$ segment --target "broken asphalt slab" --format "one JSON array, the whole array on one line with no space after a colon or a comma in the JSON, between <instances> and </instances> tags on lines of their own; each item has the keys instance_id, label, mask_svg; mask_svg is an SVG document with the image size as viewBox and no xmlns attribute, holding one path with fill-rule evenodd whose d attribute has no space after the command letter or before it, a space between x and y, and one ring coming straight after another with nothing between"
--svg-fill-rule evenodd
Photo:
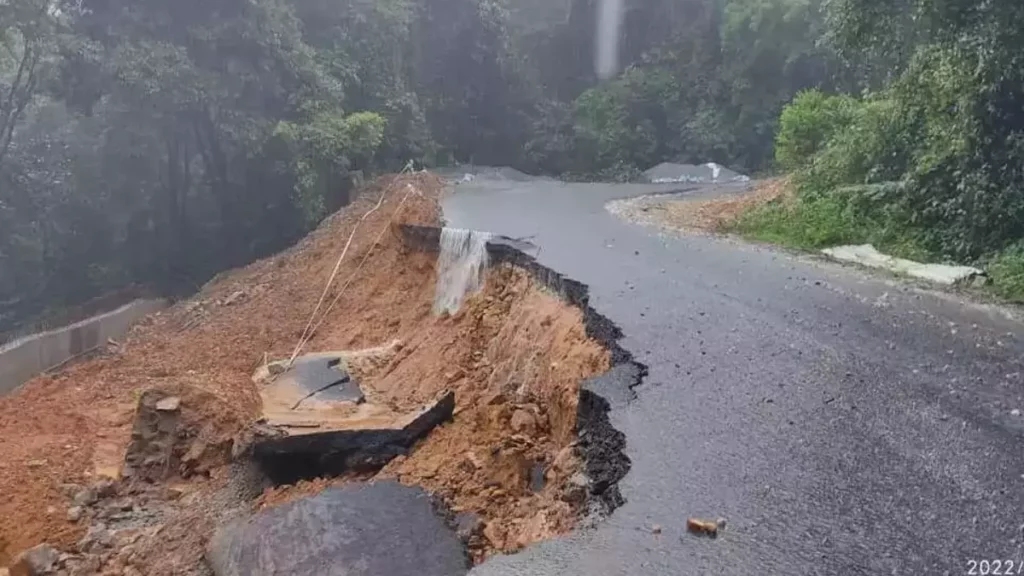
<instances>
[{"instance_id":1,"label":"broken asphalt slab","mask_svg":"<svg viewBox=\"0 0 1024 576\"><path fill-rule=\"evenodd\" d=\"M447 392L430 405L415 414L383 417L375 416L362 418L357 415L330 423L332 428L321 431L314 427L307 430L278 427L279 435L258 437L253 444L253 457L272 482L279 484L290 484L299 480L328 476L337 476L347 472L369 472L377 470L399 455L406 454L416 441L424 437L434 428L452 418L455 406L454 392Z\"/></svg>"},{"instance_id":2,"label":"broken asphalt slab","mask_svg":"<svg viewBox=\"0 0 1024 576\"><path fill-rule=\"evenodd\" d=\"M306 356L297 358L289 369L278 375L266 390L281 393L289 393L294 396L293 409L307 400L315 400L327 402L349 402L355 404L364 402L364 395L357 382L341 366L341 357Z\"/></svg>"},{"instance_id":3,"label":"broken asphalt slab","mask_svg":"<svg viewBox=\"0 0 1024 576\"><path fill-rule=\"evenodd\" d=\"M215 576L268 576L275 575L346 576L458 576L468 572L469 560L464 545L438 514L430 496L420 488L402 486L394 481L331 487L317 495L277 506L219 529L208 546L207 559Z\"/></svg>"}]
</instances>

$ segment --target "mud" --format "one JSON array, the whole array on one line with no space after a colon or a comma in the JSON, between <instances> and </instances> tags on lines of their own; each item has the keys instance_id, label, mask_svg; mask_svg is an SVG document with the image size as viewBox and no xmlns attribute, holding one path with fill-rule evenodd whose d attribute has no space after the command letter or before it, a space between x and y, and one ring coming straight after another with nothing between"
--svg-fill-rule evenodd
<instances>
[{"instance_id":1,"label":"mud","mask_svg":"<svg viewBox=\"0 0 1024 576\"><path fill-rule=\"evenodd\" d=\"M7 564L21 551L45 541L75 554L98 573L199 574L201 549L219 522L355 479L392 479L429 490L458 518L474 518L470 550L475 561L571 531L590 502L606 502L609 509L620 500L615 485L628 468L620 438L607 421L608 403L580 384L632 358L616 344L618 329L587 306L586 287L549 271L510 246L496 252L482 292L468 299L455 314L432 315L436 278L436 256L408 248L397 234L376 235L396 223L437 226L441 181L427 174L404 178L418 189L404 205L392 194L362 226L338 278L354 278L345 293L328 292L339 303L303 352L366 349L401 342L392 355L348 366L371 403L400 414L413 413L451 389L456 399L450 419L378 471L270 488L252 503L266 480L243 463L259 430L260 396L250 376L257 367L290 355L355 223L389 186L387 179L289 251L215 278L195 297L147 319L115 351L32 382L0 401L0 491L9 497L0 502L0 566ZM73 499L61 486L70 483L87 486L104 476L119 476L134 431L147 440L129 451L139 487L121 482L133 499L127 518L145 518L145 531L101 525L100 513L68 514ZM139 398L150 388L163 391L145 400L143 413L169 397L179 397L180 417L168 419L174 438L159 435L161 417L137 425ZM78 549L85 534L108 534L101 553Z\"/></svg>"}]
</instances>

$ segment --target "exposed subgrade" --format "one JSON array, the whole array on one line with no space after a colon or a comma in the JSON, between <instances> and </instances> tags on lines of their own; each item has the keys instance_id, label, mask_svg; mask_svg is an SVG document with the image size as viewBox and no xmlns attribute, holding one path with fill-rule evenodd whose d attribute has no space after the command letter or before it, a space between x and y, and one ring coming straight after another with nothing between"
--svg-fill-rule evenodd
<instances>
[{"instance_id":1,"label":"exposed subgrade","mask_svg":"<svg viewBox=\"0 0 1024 576\"><path fill-rule=\"evenodd\" d=\"M607 349L611 356L611 369L580 384L576 431L578 453L584 463L584 469L589 481L589 499L593 512L609 514L625 502L618 484L631 469L631 461L625 453L626 436L611 424L610 409L631 402L635 396L634 390L648 373L648 368L618 343L623 336L621 328L590 305L589 287L542 264L525 251L532 247L525 241L494 235L486 245L491 266L504 263L523 270L566 303L581 310L587 335ZM442 228L402 224L399 228L404 243L414 250L439 251Z\"/></svg>"}]
</instances>

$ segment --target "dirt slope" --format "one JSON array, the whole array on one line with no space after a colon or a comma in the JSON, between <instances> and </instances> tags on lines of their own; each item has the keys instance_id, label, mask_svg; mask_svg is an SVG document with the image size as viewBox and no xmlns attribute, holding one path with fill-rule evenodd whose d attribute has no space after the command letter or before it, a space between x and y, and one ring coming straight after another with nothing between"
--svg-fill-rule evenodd
<instances>
[{"instance_id":1,"label":"dirt slope","mask_svg":"<svg viewBox=\"0 0 1024 576\"><path fill-rule=\"evenodd\" d=\"M483 521L471 544L478 559L494 551L508 551L571 528L579 508L579 489L569 481L578 467L572 448L578 382L608 368L608 353L585 336L579 312L539 289L521 272L506 267L489 272L486 290L451 318L431 315L436 257L406 250L395 234L385 232L379 245L373 243L390 222L437 225L442 182L428 174L381 180L357 202L325 221L319 229L290 250L212 280L198 295L146 320L123 344L103 357L69 367L59 374L37 378L0 402L0 567L22 550L44 541L75 554L77 573L195 574L203 542L218 520L240 501L243 507L267 506L326 485L326 480L273 489L254 503L227 491L231 443L258 414L260 401L250 375L263 361L289 356L356 221L376 203L381 190L389 192L380 208L363 221L338 276L337 287L367 254L369 259L305 351L367 348L399 339L402 350L387 363L364 367L363 382L371 395L399 410L417 405L444 389L455 389L457 404L455 421L437 430L408 456L392 462L379 475L425 486L443 497L455 511L477 512ZM135 408L141 391L155 386L180 395L189 429L189 463L161 485L142 488L122 483L113 492L117 502L88 504L80 519L68 518L73 498L105 475L115 475L131 436ZM93 546L97 522L130 516L111 543ZM115 505L130 512L107 513ZM90 537L79 541L90 526Z\"/></svg>"}]
</instances>

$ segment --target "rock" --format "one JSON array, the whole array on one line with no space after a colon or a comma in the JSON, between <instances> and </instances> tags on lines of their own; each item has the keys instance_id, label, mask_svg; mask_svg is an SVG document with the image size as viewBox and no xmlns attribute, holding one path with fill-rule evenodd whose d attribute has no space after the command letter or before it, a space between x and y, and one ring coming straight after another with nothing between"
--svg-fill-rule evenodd
<instances>
[{"instance_id":1,"label":"rock","mask_svg":"<svg viewBox=\"0 0 1024 576\"><path fill-rule=\"evenodd\" d=\"M249 518L219 528L211 540L205 556L215 576L269 576L273 574L316 574L320 576L367 576L415 574L419 576L459 576L468 573L469 563L464 546L455 534L435 512L432 499L423 489L404 486L392 481L382 481L371 484L356 484L330 488L315 496L304 498L262 511Z\"/></svg>"},{"instance_id":2,"label":"rock","mask_svg":"<svg viewBox=\"0 0 1024 576\"><path fill-rule=\"evenodd\" d=\"M562 500L571 504L578 505L583 503L586 499L588 495L590 487L590 482L586 475L581 472L577 472L570 477L564 488L562 496Z\"/></svg>"},{"instance_id":3,"label":"rock","mask_svg":"<svg viewBox=\"0 0 1024 576\"><path fill-rule=\"evenodd\" d=\"M504 394L500 391L491 394L485 397L483 403L485 405L492 406L501 405L506 402L506 398Z\"/></svg>"},{"instance_id":4,"label":"rock","mask_svg":"<svg viewBox=\"0 0 1024 576\"><path fill-rule=\"evenodd\" d=\"M54 574L60 558L60 553L48 544L41 544L23 552L10 568L10 576L41 576Z\"/></svg>"},{"instance_id":5,"label":"rock","mask_svg":"<svg viewBox=\"0 0 1024 576\"><path fill-rule=\"evenodd\" d=\"M548 469L549 473L560 474L567 474L572 468L576 462L574 446L568 446L559 450Z\"/></svg>"},{"instance_id":6,"label":"rock","mask_svg":"<svg viewBox=\"0 0 1024 576\"><path fill-rule=\"evenodd\" d=\"M471 539L481 533L484 523L481 517L474 513L468 512L464 512L457 515L455 519L456 535L463 541L468 543Z\"/></svg>"},{"instance_id":7,"label":"rock","mask_svg":"<svg viewBox=\"0 0 1024 576\"><path fill-rule=\"evenodd\" d=\"M188 488L184 486L173 485L171 486L167 486L164 490L164 497L169 500L178 500L188 492Z\"/></svg>"},{"instance_id":8,"label":"rock","mask_svg":"<svg viewBox=\"0 0 1024 576\"><path fill-rule=\"evenodd\" d=\"M98 552L105 548L109 548L113 542L113 535L104 524L95 524L89 528L86 534L78 543L78 547L80 551L88 553Z\"/></svg>"},{"instance_id":9,"label":"rock","mask_svg":"<svg viewBox=\"0 0 1024 576\"><path fill-rule=\"evenodd\" d=\"M484 536L492 545L494 547L499 549L503 547L505 542L505 538L497 524L493 522L487 522L482 531Z\"/></svg>"},{"instance_id":10,"label":"rock","mask_svg":"<svg viewBox=\"0 0 1024 576\"><path fill-rule=\"evenodd\" d=\"M662 533L662 526L658 525L659 524L656 524L652 525L651 530L652 533L657 535Z\"/></svg>"},{"instance_id":11,"label":"rock","mask_svg":"<svg viewBox=\"0 0 1024 576\"><path fill-rule=\"evenodd\" d=\"M116 495L117 491L117 484L113 481L108 479L104 479L93 484L92 488L98 498L102 499L105 498L109 498Z\"/></svg>"},{"instance_id":12,"label":"rock","mask_svg":"<svg viewBox=\"0 0 1024 576\"><path fill-rule=\"evenodd\" d=\"M695 518L689 518L687 521L687 529L690 533L701 536L709 536L713 538L717 537L719 529L719 526L717 522Z\"/></svg>"},{"instance_id":13,"label":"rock","mask_svg":"<svg viewBox=\"0 0 1024 576\"><path fill-rule=\"evenodd\" d=\"M93 555L80 556L73 560L69 560L65 561L65 566L68 570L71 576L91 576L100 573L102 562L99 556Z\"/></svg>"},{"instance_id":14,"label":"rock","mask_svg":"<svg viewBox=\"0 0 1024 576\"><path fill-rule=\"evenodd\" d=\"M47 460L43 459L38 459L36 460L30 460L25 464L30 468L37 468L45 466L47 464Z\"/></svg>"},{"instance_id":15,"label":"rock","mask_svg":"<svg viewBox=\"0 0 1024 576\"><path fill-rule=\"evenodd\" d=\"M467 462L473 470L478 470L483 468L484 464L480 457L476 455L473 451L470 451L465 454L465 462Z\"/></svg>"},{"instance_id":16,"label":"rock","mask_svg":"<svg viewBox=\"0 0 1024 576\"><path fill-rule=\"evenodd\" d=\"M62 493L61 494L68 498L72 498L83 488L80 485L71 483L63 483L58 486L58 490Z\"/></svg>"},{"instance_id":17,"label":"rock","mask_svg":"<svg viewBox=\"0 0 1024 576\"><path fill-rule=\"evenodd\" d=\"M1014 416L1020 416L1021 414L1021 410L1017 409L1013 409L1011 412L1011 415Z\"/></svg>"},{"instance_id":18,"label":"rock","mask_svg":"<svg viewBox=\"0 0 1024 576\"><path fill-rule=\"evenodd\" d=\"M170 396L157 401L155 405L156 410L161 411L170 412L179 410L181 401L180 397L174 396Z\"/></svg>"},{"instance_id":19,"label":"rock","mask_svg":"<svg viewBox=\"0 0 1024 576\"><path fill-rule=\"evenodd\" d=\"M85 488L80 490L74 495L73 500L74 505L82 507L86 506L90 506L94 504L98 501L98 496L95 490L91 488Z\"/></svg>"},{"instance_id":20,"label":"rock","mask_svg":"<svg viewBox=\"0 0 1024 576\"><path fill-rule=\"evenodd\" d=\"M517 409L512 415L510 425L514 431L529 434L535 433L537 426L537 422L536 418L532 413L522 409Z\"/></svg>"},{"instance_id":21,"label":"rock","mask_svg":"<svg viewBox=\"0 0 1024 576\"><path fill-rule=\"evenodd\" d=\"M71 506L67 511L67 518L69 522L76 523L82 518L83 514L83 508L80 506Z\"/></svg>"},{"instance_id":22,"label":"rock","mask_svg":"<svg viewBox=\"0 0 1024 576\"><path fill-rule=\"evenodd\" d=\"M154 482L162 481L167 476L178 471L179 463L174 450L181 424L181 414L179 410L160 410L157 405L176 396L159 389L148 389L143 392L136 408L131 440L126 451L122 473L122 477Z\"/></svg>"},{"instance_id":23,"label":"rock","mask_svg":"<svg viewBox=\"0 0 1024 576\"><path fill-rule=\"evenodd\" d=\"M222 304L225 306L230 306L241 301L247 294L243 291L239 290L234 292L225 299Z\"/></svg>"}]
</instances>

